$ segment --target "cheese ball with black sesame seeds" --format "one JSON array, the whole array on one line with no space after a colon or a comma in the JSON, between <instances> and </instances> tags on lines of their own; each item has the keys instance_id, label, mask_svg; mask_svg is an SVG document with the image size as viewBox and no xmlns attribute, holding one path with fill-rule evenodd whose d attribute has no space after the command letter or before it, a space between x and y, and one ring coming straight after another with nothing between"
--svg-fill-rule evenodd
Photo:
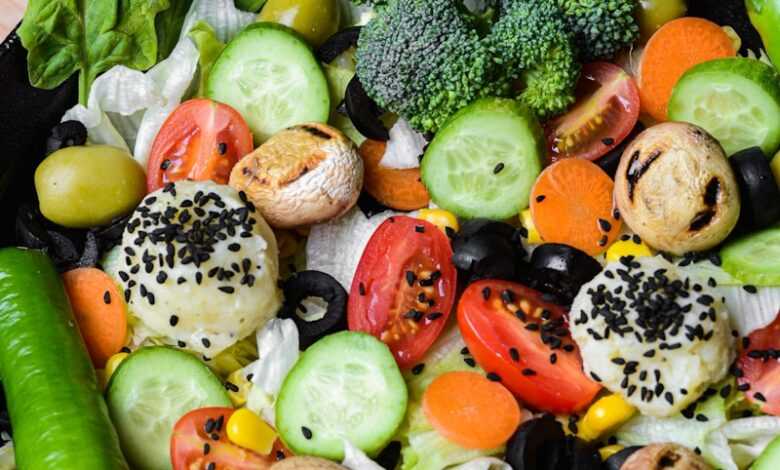
<instances>
[{"instance_id":1,"label":"cheese ball with black sesame seeds","mask_svg":"<svg viewBox=\"0 0 780 470\"><path fill-rule=\"evenodd\" d=\"M278 249L272 230L244 195L226 185L204 182L181 181L149 194L136 209L125 228L120 249L121 260L112 266L109 273L119 282L131 313L147 327L170 343L211 357L251 334L275 315L281 303L281 294L277 286L278 272Z\"/></svg>"},{"instance_id":2,"label":"cheese ball with black sesame seeds","mask_svg":"<svg viewBox=\"0 0 780 470\"><path fill-rule=\"evenodd\" d=\"M660 257L644 258L622 257L619 262L611 263L590 282L582 286L572 305L570 316L571 333L580 350L586 372L611 391L620 394L643 414L658 417L670 416L680 411L700 397L707 387L725 377L735 355L728 314L721 299L716 299L709 289L684 276L675 266Z\"/></svg>"}]
</instances>

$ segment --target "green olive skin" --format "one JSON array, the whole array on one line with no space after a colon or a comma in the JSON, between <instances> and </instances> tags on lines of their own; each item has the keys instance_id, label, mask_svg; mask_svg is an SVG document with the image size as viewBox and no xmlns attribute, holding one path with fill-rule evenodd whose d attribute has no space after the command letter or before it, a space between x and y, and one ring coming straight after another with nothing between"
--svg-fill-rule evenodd
<instances>
[{"instance_id":1,"label":"green olive skin","mask_svg":"<svg viewBox=\"0 0 780 470\"><path fill-rule=\"evenodd\" d=\"M311 46L318 47L329 37L338 32L341 19L341 7L338 0L268 0L258 16L258 20L278 23L290 27L304 37Z\"/></svg>"},{"instance_id":2,"label":"green olive skin","mask_svg":"<svg viewBox=\"0 0 780 470\"><path fill-rule=\"evenodd\" d=\"M643 43L647 41L662 25L674 19L684 16L687 10L687 6L685 0L640 0L637 12L638 19L640 27L640 38Z\"/></svg>"},{"instance_id":3,"label":"green olive skin","mask_svg":"<svg viewBox=\"0 0 780 470\"><path fill-rule=\"evenodd\" d=\"M72 228L87 228L109 224L112 219L128 214L140 203L146 193L146 178L144 170L127 152L114 147L101 145L97 146L77 146L61 149L48 156L36 169L34 180L41 212L46 218L62 226Z\"/></svg>"}]
</instances>

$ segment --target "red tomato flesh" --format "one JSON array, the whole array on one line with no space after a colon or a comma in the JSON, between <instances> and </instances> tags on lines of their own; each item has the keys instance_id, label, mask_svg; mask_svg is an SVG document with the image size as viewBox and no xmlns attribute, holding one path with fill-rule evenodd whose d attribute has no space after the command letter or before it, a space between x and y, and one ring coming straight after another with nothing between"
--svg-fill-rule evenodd
<instances>
[{"instance_id":1,"label":"red tomato flesh","mask_svg":"<svg viewBox=\"0 0 780 470\"><path fill-rule=\"evenodd\" d=\"M780 348L780 314L770 325L752 332L748 337L747 347L743 349L738 360L737 365L741 373L737 381L742 388L750 387L744 392L749 401L760 407L762 412L780 417L780 362L777 353Z\"/></svg>"},{"instance_id":2,"label":"red tomato flesh","mask_svg":"<svg viewBox=\"0 0 780 470\"><path fill-rule=\"evenodd\" d=\"M251 131L242 116L230 106L205 99L195 99L184 102L171 113L156 136L149 157L147 169L147 187L150 193L164 186L168 183L184 179L199 180L211 180L221 184L227 184L232 169L238 160L253 150L253 141Z\"/></svg>"},{"instance_id":3,"label":"red tomato flesh","mask_svg":"<svg viewBox=\"0 0 780 470\"><path fill-rule=\"evenodd\" d=\"M267 470L278 460L293 455L277 439L270 454L266 456L260 455L231 443L228 439L225 431L228 420L235 410L231 408L211 407L193 410L179 419L174 428L171 439L171 455L173 470L206 470L210 463L215 463L215 470ZM221 423L221 427L214 426L210 433L206 433L206 424L209 419Z\"/></svg>"},{"instance_id":4,"label":"red tomato flesh","mask_svg":"<svg viewBox=\"0 0 780 470\"><path fill-rule=\"evenodd\" d=\"M591 160L600 158L621 143L629 134L636 124L640 113L640 102L638 88L633 78L617 65L604 62L597 62L584 65L576 93L579 100L569 112L547 123L545 127L549 155L553 162L562 158L579 157Z\"/></svg>"},{"instance_id":5,"label":"red tomato flesh","mask_svg":"<svg viewBox=\"0 0 780 470\"><path fill-rule=\"evenodd\" d=\"M536 409L557 414L567 414L579 411L588 406L602 387L586 376L582 369L582 361L577 348L570 336L562 307L542 301L540 292L515 283L498 280L484 280L471 284L462 295L457 308L458 324L466 344L477 362L487 372L497 373L503 384L526 404Z\"/></svg>"},{"instance_id":6,"label":"red tomato flesh","mask_svg":"<svg viewBox=\"0 0 780 470\"><path fill-rule=\"evenodd\" d=\"M410 367L420 359L440 334L452 310L457 282L457 272L451 260L452 252L449 241L442 231L428 222L404 216L389 218L374 232L361 257L351 288L348 305L348 324L350 330L367 332L378 338L389 346L401 368Z\"/></svg>"}]
</instances>

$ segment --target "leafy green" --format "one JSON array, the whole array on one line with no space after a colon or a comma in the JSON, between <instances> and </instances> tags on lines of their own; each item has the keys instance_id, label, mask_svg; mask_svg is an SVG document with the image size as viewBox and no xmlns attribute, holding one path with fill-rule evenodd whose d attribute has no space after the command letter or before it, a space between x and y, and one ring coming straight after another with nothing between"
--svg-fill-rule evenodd
<instances>
[{"instance_id":1,"label":"leafy green","mask_svg":"<svg viewBox=\"0 0 780 470\"><path fill-rule=\"evenodd\" d=\"M242 10L254 12L258 12L262 8L266 2L266 0L235 0L235 6Z\"/></svg>"},{"instance_id":2,"label":"leafy green","mask_svg":"<svg viewBox=\"0 0 780 470\"><path fill-rule=\"evenodd\" d=\"M158 15L155 20L156 29L158 40L158 62L163 60L168 57L178 42L185 17L190 8L193 0L170 0L170 7Z\"/></svg>"},{"instance_id":3,"label":"leafy green","mask_svg":"<svg viewBox=\"0 0 780 470\"><path fill-rule=\"evenodd\" d=\"M200 75L197 93L197 96L205 96L205 88L210 71L217 58L226 45L219 40L213 28L207 23L203 21L198 21L190 30L188 34L198 48L200 54L199 63Z\"/></svg>"},{"instance_id":4,"label":"leafy green","mask_svg":"<svg viewBox=\"0 0 780 470\"><path fill-rule=\"evenodd\" d=\"M86 104L90 86L98 75L115 65L121 64L139 70L148 69L157 62L158 54L157 35L155 29L155 17L170 6L169 0L31 0L18 33L28 53L28 73L31 83L36 87L48 89L55 88L77 71L81 72L79 82L79 99L82 104Z\"/></svg>"}]
</instances>

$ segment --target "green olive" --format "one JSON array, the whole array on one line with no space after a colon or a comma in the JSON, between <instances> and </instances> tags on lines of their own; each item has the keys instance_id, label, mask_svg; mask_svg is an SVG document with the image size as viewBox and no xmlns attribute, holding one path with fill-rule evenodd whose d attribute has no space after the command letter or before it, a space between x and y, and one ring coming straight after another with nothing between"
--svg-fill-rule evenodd
<instances>
[{"instance_id":1,"label":"green olive","mask_svg":"<svg viewBox=\"0 0 780 470\"><path fill-rule=\"evenodd\" d=\"M640 0L640 7L638 10L638 17L640 28L642 42L646 42L652 35L656 31L664 24L674 19L684 16L687 10L687 6L685 0Z\"/></svg>"},{"instance_id":2,"label":"green olive","mask_svg":"<svg viewBox=\"0 0 780 470\"><path fill-rule=\"evenodd\" d=\"M329 37L338 31L341 18L341 7L338 0L268 0L258 16L258 20L280 23L293 29L303 36L312 46L319 47Z\"/></svg>"},{"instance_id":3,"label":"green olive","mask_svg":"<svg viewBox=\"0 0 780 470\"><path fill-rule=\"evenodd\" d=\"M65 227L84 228L105 225L115 218L126 214L133 210L146 194L146 178L143 168L126 152L118 148L107 146L75 146L61 149L47 157L36 169L34 180L42 214L48 219Z\"/></svg>"}]
</instances>

